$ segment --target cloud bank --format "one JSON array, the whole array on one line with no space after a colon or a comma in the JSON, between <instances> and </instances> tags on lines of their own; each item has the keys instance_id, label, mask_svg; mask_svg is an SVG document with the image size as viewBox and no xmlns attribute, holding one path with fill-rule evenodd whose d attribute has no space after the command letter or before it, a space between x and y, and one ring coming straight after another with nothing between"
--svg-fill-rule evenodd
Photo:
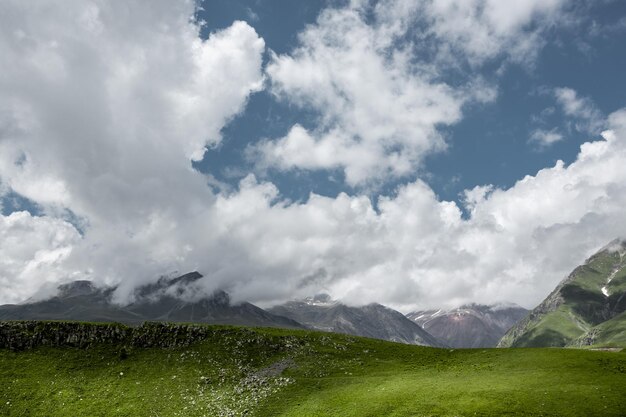
<instances>
[{"instance_id":1,"label":"cloud bank","mask_svg":"<svg viewBox=\"0 0 626 417\"><path fill-rule=\"evenodd\" d=\"M38 204L49 217L71 219L85 232L78 246L74 246L63 271L68 275L84 274L106 281L122 281L125 277L158 275L184 259L186 245L175 236L179 222L200 217L216 200L207 187L206 179L191 168L190 159L201 159L206 147L219 143L221 128L243 108L250 93L262 87L263 79L261 65L264 42L247 23L237 22L203 41L198 37L199 27L192 19L195 6L193 2L154 1L148 8L144 2L40 2L35 6L16 1L2 3L0 49L0 115L0 180L5 186ZM15 301L21 293L19 282L3 291L4 301ZM10 274L3 272L6 280L11 281Z\"/></svg>"},{"instance_id":2,"label":"cloud bank","mask_svg":"<svg viewBox=\"0 0 626 417\"><path fill-rule=\"evenodd\" d=\"M301 34L301 45L289 55L272 56L265 72L261 65L265 44L250 25L241 21L200 41L193 3L161 1L146 8L138 2L41 2L31 6L18 1L1 4L0 27L0 189L12 190L39 205L41 216L18 212L0 217L0 303L21 301L43 284L81 278L118 286L117 302L128 301L134 287L174 271L200 270L205 293L223 287L239 299L266 305L324 290L354 304L377 301L403 309L508 300L530 307L541 299L581 260L617 236L626 236L626 109L611 114L602 138L584 144L574 164L559 162L502 190L485 184L465 192L465 207L440 199L424 181L417 179L374 201L358 192L328 197L313 194L304 202L285 201L274 184L248 175L233 192L217 192L208 186L209 178L191 168L191 160L202 158L205 148L221 142L220 130L244 108L249 95L262 88L266 76L276 97L320 113L317 127L293 126L284 138L269 139L250 151L263 164L281 169L343 169L349 185L361 185L415 172L424 155L446 148L439 127L460 121L466 103L493 100L494 88L471 75L461 85L451 86L438 79L437 66L416 63L412 43L398 43L416 22L424 25L422 33L439 38L434 62L444 62L446 51L462 50L468 65L479 65L501 54L516 60L528 57L526 44L516 46L522 32L534 34L537 41L563 3L526 1L507 9L494 2L469 2L457 7L450 2L382 2L371 21L363 16L364 2L326 11ZM567 93L562 101L573 113L583 111ZM454 22L465 15L464 26ZM487 34L470 30L475 25Z\"/></svg>"}]
</instances>

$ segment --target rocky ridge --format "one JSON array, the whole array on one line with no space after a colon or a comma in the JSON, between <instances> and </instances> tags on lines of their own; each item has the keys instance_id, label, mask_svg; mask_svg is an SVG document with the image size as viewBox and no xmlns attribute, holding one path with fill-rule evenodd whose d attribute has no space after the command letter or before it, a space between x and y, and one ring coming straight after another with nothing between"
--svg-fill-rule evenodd
<instances>
[{"instance_id":1,"label":"rocky ridge","mask_svg":"<svg viewBox=\"0 0 626 417\"><path fill-rule=\"evenodd\" d=\"M326 294L320 294L313 297L292 301L273 307L267 311L274 314L290 318L312 329L334 332L393 341L402 343L433 346L446 346L441 341L434 337L417 324L408 319L404 315L397 311L376 303L363 306L349 306L331 298Z\"/></svg>"},{"instance_id":2,"label":"rocky ridge","mask_svg":"<svg viewBox=\"0 0 626 417\"><path fill-rule=\"evenodd\" d=\"M528 310L514 304L498 304L490 305L468 304L457 308L448 310L433 310L417 311L407 314L407 317L421 326L431 334L451 347L462 348L474 348L495 347L500 339L510 328L527 314Z\"/></svg>"}]
</instances>

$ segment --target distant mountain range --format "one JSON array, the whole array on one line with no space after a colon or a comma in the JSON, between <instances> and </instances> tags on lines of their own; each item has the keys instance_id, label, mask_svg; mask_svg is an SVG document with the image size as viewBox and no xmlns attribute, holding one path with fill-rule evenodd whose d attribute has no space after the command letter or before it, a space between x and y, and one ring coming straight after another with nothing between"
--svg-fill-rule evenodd
<instances>
[{"instance_id":1,"label":"distant mountain range","mask_svg":"<svg viewBox=\"0 0 626 417\"><path fill-rule=\"evenodd\" d=\"M525 318L509 330L499 343L499 347L586 346L626 346L626 241L615 240L588 259L557 286L549 296Z\"/></svg>"},{"instance_id":2,"label":"distant mountain range","mask_svg":"<svg viewBox=\"0 0 626 417\"><path fill-rule=\"evenodd\" d=\"M132 325L138 325L145 321L190 322L268 327L305 328L330 331L406 343L433 346L443 346L440 342L399 312L377 304L360 307L349 307L323 296L300 302L295 301L266 311L250 303L232 304L227 292L220 291L194 302L184 301L180 295L191 288L203 276L195 271L172 279L162 278L155 283L138 288L135 293L135 301L123 307L109 302L115 288L99 289L89 281L78 281L60 286L57 295L47 300L0 306L0 320L70 320L100 322L119 322Z\"/></svg>"},{"instance_id":3,"label":"distant mountain range","mask_svg":"<svg viewBox=\"0 0 626 417\"><path fill-rule=\"evenodd\" d=\"M267 310L274 314L290 318L312 329L342 333L412 344L432 346L446 346L420 326L413 322L397 311L376 303L358 307L348 306L332 299L327 294L323 294L297 301L292 301Z\"/></svg>"},{"instance_id":4,"label":"distant mountain range","mask_svg":"<svg viewBox=\"0 0 626 417\"><path fill-rule=\"evenodd\" d=\"M577 268L537 307L530 312L516 305L508 304L485 305L469 304L450 310L433 310L415 311L405 316L399 312L376 303L358 307L348 306L325 295L320 295L290 302L265 310L246 302L233 305L227 292L220 291L193 302L184 301L183 295L192 290L202 276L196 271L174 278L161 278L155 283L139 287L135 292L135 302L124 306L116 305L110 301L115 288L98 288L88 281L77 281L60 286L57 294L47 300L0 306L0 320L67 320L105 322L118 322L134 325L147 321L191 322L269 327L305 328L349 334L412 344L461 348L543 346L626 346L626 241L616 240L602 249Z\"/></svg>"},{"instance_id":5,"label":"distant mountain range","mask_svg":"<svg viewBox=\"0 0 626 417\"><path fill-rule=\"evenodd\" d=\"M114 321L132 325L136 325L146 321L195 322L217 324L296 328L304 328L298 323L285 317L277 316L249 303L231 304L229 295L222 291L215 292L212 296L193 302L186 302L175 296L195 281L202 277L199 273L193 272L173 279L162 278L156 283L141 287L136 291L136 301L129 305L121 306L110 303L110 297L115 288L97 289L90 281L78 281L60 286L58 295L49 299L32 303L0 306L0 320L73 320L103 322Z\"/></svg>"},{"instance_id":6,"label":"distant mountain range","mask_svg":"<svg viewBox=\"0 0 626 417\"><path fill-rule=\"evenodd\" d=\"M422 327L429 333L450 347L461 348L472 348L495 347L503 335L515 324L527 314L528 310L514 304L499 304L489 305L470 304L449 310L433 310L417 311L407 314L407 317Z\"/></svg>"}]
</instances>

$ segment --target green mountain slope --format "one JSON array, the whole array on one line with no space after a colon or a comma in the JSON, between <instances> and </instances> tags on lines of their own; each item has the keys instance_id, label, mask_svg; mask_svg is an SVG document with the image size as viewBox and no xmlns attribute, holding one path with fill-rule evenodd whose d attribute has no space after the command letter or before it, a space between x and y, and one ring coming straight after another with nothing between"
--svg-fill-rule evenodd
<instances>
[{"instance_id":1,"label":"green mountain slope","mask_svg":"<svg viewBox=\"0 0 626 417\"><path fill-rule=\"evenodd\" d=\"M586 333L569 343L568 346L573 347L599 346L610 347L622 347L626 346L626 312L622 312L622 313L611 319L589 329Z\"/></svg>"},{"instance_id":2,"label":"green mountain slope","mask_svg":"<svg viewBox=\"0 0 626 417\"><path fill-rule=\"evenodd\" d=\"M582 265L578 267L537 307L525 318L507 332L500 342L498 347L538 347L616 344L622 346L626 346L626 335L623 331L625 317L623 313L626 309L626 242L614 241L591 257Z\"/></svg>"},{"instance_id":3,"label":"green mountain slope","mask_svg":"<svg viewBox=\"0 0 626 417\"><path fill-rule=\"evenodd\" d=\"M133 328L120 325L52 322L0 322L0 416L186 416L397 416L623 416L623 400L626 396L626 352L607 352L571 349L441 349L395 343L344 335L299 330L247 328L197 325L149 324Z\"/></svg>"}]
</instances>

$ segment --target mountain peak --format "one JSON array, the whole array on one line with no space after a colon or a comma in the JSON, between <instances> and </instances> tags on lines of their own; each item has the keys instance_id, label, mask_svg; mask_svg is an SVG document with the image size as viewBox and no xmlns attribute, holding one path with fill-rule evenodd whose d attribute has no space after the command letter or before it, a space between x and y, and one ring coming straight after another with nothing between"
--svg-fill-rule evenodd
<instances>
[{"instance_id":1,"label":"mountain peak","mask_svg":"<svg viewBox=\"0 0 626 417\"><path fill-rule=\"evenodd\" d=\"M502 347L531 347L564 346L575 344L622 343L625 339L622 332L613 330L623 328L626 309L626 291L624 290L626 282L626 241L617 238L604 247L571 272L564 280L560 282L548 297L525 318L510 330L498 344Z\"/></svg>"},{"instance_id":2,"label":"mountain peak","mask_svg":"<svg viewBox=\"0 0 626 417\"><path fill-rule=\"evenodd\" d=\"M180 276L175 278L169 279L167 282L168 286L179 284L185 285L196 281L202 278L204 276L197 271L193 271Z\"/></svg>"},{"instance_id":3,"label":"mountain peak","mask_svg":"<svg viewBox=\"0 0 626 417\"><path fill-rule=\"evenodd\" d=\"M292 319L312 329L342 333L412 344L417 344L433 346L442 346L443 344L415 323L405 317L402 313L376 303L358 307L345 305L326 294L318 294L301 300L291 301L284 304L272 307L269 312Z\"/></svg>"},{"instance_id":4,"label":"mountain peak","mask_svg":"<svg viewBox=\"0 0 626 417\"><path fill-rule=\"evenodd\" d=\"M310 305L326 305L335 304L336 302L329 294L325 293L320 293L313 296L307 297L303 300L306 303Z\"/></svg>"},{"instance_id":5,"label":"mountain peak","mask_svg":"<svg viewBox=\"0 0 626 417\"><path fill-rule=\"evenodd\" d=\"M150 299L154 298L157 299L161 297L164 293L173 289L177 290L178 295L181 295L182 291L189 285L197 281L203 277L199 272L194 271L175 277L167 276L163 276L156 281L136 288L135 293L137 299Z\"/></svg>"},{"instance_id":6,"label":"mountain peak","mask_svg":"<svg viewBox=\"0 0 626 417\"><path fill-rule=\"evenodd\" d=\"M626 240L621 238L616 238L597 252L596 255L599 254L606 252L617 252L621 254L619 255L624 255L625 252L626 254Z\"/></svg>"},{"instance_id":7,"label":"mountain peak","mask_svg":"<svg viewBox=\"0 0 626 417\"><path fill-rule=\"evenodd\" d=\"M428 332L452 347L465 348L494 347L507 330L523 317L528 311L513 303L501 303L489 305L470 303L451 310L438 310L418 311L407 314L407 317L422 327Z\"/></svg>"},{"instance_id":8,"label":"mountain peak","mask_svg":"<svg viewBox=\"0 0 626 417\"><path fill-rule=\"evenodd\" d=\"M78 280L72 282L60 285L57 287L59 292L58 291L57 297L62 298L93 294L98 290L91 281L85 280Z\"/></svg>"}]
</instances>

